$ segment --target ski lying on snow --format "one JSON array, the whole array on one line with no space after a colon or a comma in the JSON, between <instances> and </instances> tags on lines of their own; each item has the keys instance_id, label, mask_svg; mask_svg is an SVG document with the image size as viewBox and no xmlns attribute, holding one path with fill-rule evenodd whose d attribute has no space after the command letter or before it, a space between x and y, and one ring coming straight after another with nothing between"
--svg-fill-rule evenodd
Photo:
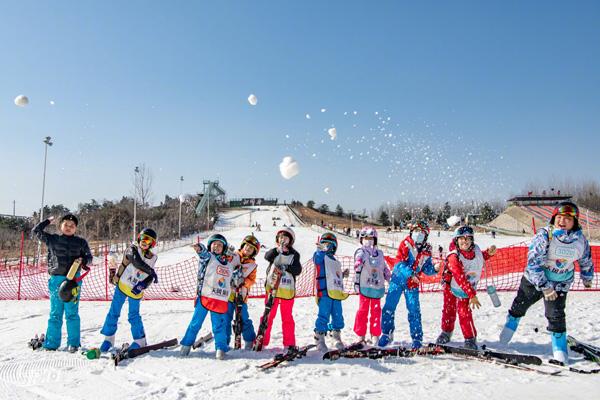
<instances>
[{"instance_id":1,"label":"ski lying on snow","mask_svg":"<svg viewBox=\"0 0 600 400\"><path fill-rule=\"evenodd\" d=\"M324 360L328 359L332 360L336 360L343 356L348 352L362 349L365 345L365 341L361 341L350 344L341 349L332 350L324 353L322 359Z\"/></svg>"},{"instance_id":2,"label":"ski lying on snow","mask_svg":"<svg viewBox=\"0 0 600 400\"><path fill-rule=\"evenodd\" d=\"M565 365L563 362L556 360L552 359L548 362L554 366L562 367L570 372L572 372L582 374L596 374L600 373L600 368L598 369L582 369L569 366Z\"/></svg>"},{"instance_id":3,"label":"ski lying on snow","mask_svg":"<svg viewBox=\"0 0 600 400\"><path fill-rule=\"evenodd\" d=\"M296 351L290 351L286 353L281 353L275 355L274 359L264 364L257 366L262 370L266 370L271 368L276 367L284 362L292 361L304 357L307 353L307 351L315 347L315 344L311 344L300 348Z\"/></svg>"},{"instance_id":4,"label":"ski lying on snow","mask_svg":"<svg viewBox=\"0 0 600 400\"><path fill-rule=\"evenodd\" d=\"M197 339L192 346L194 350L198 348L200 348L207 344L213 340L213 336L212 332L209 333Z\"/></svg>"},{"instance_id":5,"label":"ski lying on snow","mask_svg":"<svg viewBox=\"0 0 600 400\"><path fill-rule=\"evenodd\" d=\"M363 348L359 349L340 351L339 357L330 359L334 360L340 357L349 358L362 358L377 359L391 357L401 357L405 358L417 356L436 355L445 353L443 350L436 348L422 348L417 350L399 346L395 347L389 347L383 348L373 347L366 349Z\"/></svg>"},{"instance_id":6,"label":"ski lying on snow","mask_svg":"<svg viewBox=\"0 0 600 400\"><path fill-rule=\"evenodd\" d=\"M173 339L146 346L133 349L129 349L129 344L124 344L120 350L112 354L112 358L114 362L115 367L124 359L134 358L140 355L147 353L151 351L173 346L179 344L177 338Z\"/></svg>"},{"instance_id":7,"label":"ski lying on snow","mask_svg":"<svg viewBox=\"0 0 600 400\"><path fill-rule=\"evenodd\" d=\"M580 341L576 339L571 336L568 336L567 340L570 350L574 351L583 355L586 360L595 362L600 364L600 348Z\"/></svg>"}]
</instances>

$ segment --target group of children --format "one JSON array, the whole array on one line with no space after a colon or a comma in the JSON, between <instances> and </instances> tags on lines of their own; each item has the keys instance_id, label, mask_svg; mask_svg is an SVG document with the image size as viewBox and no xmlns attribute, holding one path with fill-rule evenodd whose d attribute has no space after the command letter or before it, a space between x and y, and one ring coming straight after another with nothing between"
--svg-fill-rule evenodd
<instances>
[{"instance_id":1,"label":"group of children","mask_svg":"<svg viewBox=\"0 0 600 400\"><path fill-rule=\"evenodd\" d=\"M447 344L451 339L457 315L464 339L465 347L477 349L477 335L471 309L481 307L476 288L486 261L496 253L495 245L482 252L474 240L474 230L469 226L461 226L455 230L446 259L434 265L428 238L430 230L426 221L414 224L409 234L400 244L391 271L377 243L377 231L371 227L364 227L359 234L360 246L354 253L354 289L358 296L359 305L354 322L354 331L360 341L366 341L368 324L371 345L385 347L393 341L395 308L404 292L413 349L418 350L423 344L419 289L421 275L436 275L442 267L443 301L441 332L437 339L437 344ZM536 233L529 250L527 266L500 337L501 343L508 343L529 307L543 298L550 331L554 358L565 363L568 359L565 314L566 295L574 279L574 262L579 261L581 279L586 288L591 288L594 269L589 245L579 224L579 210L572 202L564 202L555 207L549 226ZM180 354L187 357L206 316L210 313L217 359L223 359L229 348L235 308L234 301L241 296L242 335L245 349L252 349L256 334L246 303L249 290L256 281L256 258L262 246L254 235L245 236L238 250L232 250L223 234L214 234L208 238L207 245L198 244L193 246L199 258L195 306L192 318L181 342ZM49 288L51 308L44 348L54 350L60 346L63 312L67 316L68 351L76 351L80 345L78 306L78 291L66 302L61 294L69 267L75 259L81 259L83 266L92 262L92 257L86 241L76 236L77 218L69 213L60 220L61 235L48 234L43 230L52 222L51 218L38 224L33 231L48 247ZM113 347L118 319L125 300L129 302L128 319L134 341L132 347L146 346L146 337L139 309L144 290L159 280L154 267L157 257L152 251L157 239L156 232L146 228L141 231L136 240L126 251L120 264L111 263L110 282L115 285L113 298L101 332L105 337L99 349L104 352ZM313 338L319 351L327 351L326 337L331 335L335 349L343 349L341 332L345 325L341 302L350 295L344 290L344 278L349 276L335 256L338 246L336 235L328 231L320 236L312 260L315 268L317 312ZM293 313L296 280L302 271L299 253L294 249L295 233L290 227L284 227L276 232L276 246L264 255L269 264L266 281L266 303L273 297L264 332L261 337L263 347L269 344L272 324L279 308L281 313L283 344L288 352L297 351ZM390 286L382 310L381 305L387 280Z\"/></svg>"}]
</instances>

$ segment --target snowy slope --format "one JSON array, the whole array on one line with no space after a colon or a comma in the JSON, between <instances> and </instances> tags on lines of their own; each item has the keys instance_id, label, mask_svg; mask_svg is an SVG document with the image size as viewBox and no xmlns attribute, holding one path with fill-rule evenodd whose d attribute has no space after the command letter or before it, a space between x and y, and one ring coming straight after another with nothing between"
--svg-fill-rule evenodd
<instances>
[{"instance_id":1,"label":"snowy slope","mask_svg":"<svg viewBox=\"0 0 600 400\"><path fill-rule=\"evenodd\" d=\"M49 305L48 301L0 301L0 399L58 399L80 397L95 399L184 399L209 398L232 399L296 398L323 399L387 399L407 396L472 399L478 398L499 399L514 397L547 398L593 398L600 388L600 377L562 373L566 376L550 377L475 361L466 361L448 356L433 358L420 357L411 359L321 361L318 353L312 352L304 359L268 372L259 371L254 367L273 356L282 347L280 320L276 318L270 348L261 353L231 351L225 361L215 361L213 345L185 359L178 358L178 348L155 352L124 363L116 369L105 359L89 361L82 356L63 352L31 352L25 344L34 333L45 330ZM142 304L142 313L149 341L154 342L174 337L181 338L192 316L193 306L190 301L147 301ZM300 227L283 207L261 208L252 212L252 221L261 223L263 231L254 233L268 248L274 245L274 233L283 223L296 225L297 247L304 261L311 257L318 233L309 227ZM596 293L570 293L568 300L567 313L570 332L583 339L600 345L599 315L600 299ZM543 306L539 302L523 320L511 349L538 355L547 360L550 355L549 337L544 332ZM485 294L480 295L484 307L474 313L480 341L497 348L497 336L514 293L499 293L504 306L495 310ZM99 331L109 307L108 302L83 302L80 307L83 346L99 345L101 338ZM297 299L294 309L298 345L311 342L317 308L313 298ZM433 341L439 332L442 298L440 294L426 294L421 297L425 341ZM242 237L250 232L248 210L224 214L218 229L237 247ZM358 298L352 295L344 304L345 329L342 336L348 343L355 339L352 329ZM401 300L396 317L397 324L396 337L399 344L410 344L405 305ZM160 253L159 263L169 264L193 256L192 249L182 248ZM118 342L131 341L125 309L116 335ZM255 299L249 302L250 314L256 325L263 308L262 300ZM352 255L356 246L356 240L340 240L340 254ZM590 367L589 363L577 360L577 354L571 354L577 367ZM456 344L463 342L458 326L454 338ZM201 333L209 332L210 326L207 319ZM260 275L266 265L259 259ZM273 217L281 218L273 228Z\"/></svg>"}]
</instances>

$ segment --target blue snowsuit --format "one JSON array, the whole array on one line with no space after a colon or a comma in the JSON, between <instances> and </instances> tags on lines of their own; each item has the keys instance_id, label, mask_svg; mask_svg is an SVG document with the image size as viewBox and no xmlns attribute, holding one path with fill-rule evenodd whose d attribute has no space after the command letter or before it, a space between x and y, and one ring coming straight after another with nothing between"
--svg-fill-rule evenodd
<instances>
[{"instance_id":1,"label":"blue snowsuit","mask_svg":"<svg viewBox=\"0 0 600 400\"><path fill-rule=\"evenodd\" d=\"M197 336L208 313L210 312L212 331L215 342L215 346L216 350L221 350L225 352L229 351L226 326L226 313L222 314L209 310L203 306L200 297L201 286L203 282L205 271L211 259L211 253L207 251L204 247L203 250L199 255L198 280L199 285L195 308L192 318L183 338L180 343L183 346L192 346L195 341ZM224 257L215 255L220 260Z\"/></svg>"},{"instance_id":2,"label":"blue snowsuit","mask_svg":"<svg viewBox=\"0 0 600 400\"><path fill-rule=\"evenodd\" d=\"M423 335L420 306L418 284L415 288L409 283L409 279L421 272L427 275L434 275L436 272L432 262L430 253L421 252L417 257L419 261L413 270L415 259L414 253L408 250L406 259L397 263L394 267L386 298L385 304L382 310L382 334L389 335L394 331L395 327L394 321L396 308L403 292L405 293L405 299L408 312L408 320L410 327L410 332L413 343L413 348L420 348L422 345Z\"/></svg>"},{"instance_id":3,"label":"blue snowsuit","mask_svg":"<svg viewBox=\"0 0 600 400\"><path fill-rule=\"evenodd\" d=\"M326 332L329 330L341 330L345 327L341 300L332 299L327 292L327 285L325 265L325 257L329 257L335 259L333 255L329 254L324 251L318 250L313 254L313 260L316 270L317 289L318 315L315 325L315 332Z\"/></svg>"},{"instance_id":4,"label":"blue snowsuit","mask_svg":"<svg viewBox=\"0 0 600 400\"><path fill-rule=\"evenodd\" d=\"M59 289L62 282L66 280L66 276L55 275L51 275L48 282L50 302L50 310L48 324L45 341L43 345L45 349L57 349L61 343L63 316L63 312L65 317L67 330L67 346L80 347L80 318L78 313L79 301L65 303L59 296ZM78 284L81 291L81 280ZM79 277L79 272L75 277Z\"/></svg>"},{"instance_id":5,"label":"blue snowsuit","mask_svg":"<svg viewBox=\"0 0 600 400\"><path fill-rule=\"evenodd\" d=\"M116 333L118 321L124 303L128 298L128 320L131 326L131 332L134 340L138 340L145 337L145 333L140 312L140 303L141 299L136 299L126 296L117 286L115 289L109 312L106 317L101 333L106 336L112 336Z\"/></svg>"}]
</instances>

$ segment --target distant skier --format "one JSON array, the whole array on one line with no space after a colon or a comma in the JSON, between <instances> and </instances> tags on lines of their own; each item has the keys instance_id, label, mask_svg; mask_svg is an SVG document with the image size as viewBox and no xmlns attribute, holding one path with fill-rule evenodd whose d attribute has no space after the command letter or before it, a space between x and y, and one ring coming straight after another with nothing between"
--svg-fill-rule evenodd
<instances>
[{"instance_id":1,"label":"distant skier","mask_svg":"<svg viewBox=\"0 0 600 400\"><path fill-rule=\"evenodd\" d=\"M241 312L242 320L242 336L245 343L244 350L252 350L252 345L256 337L252 320L249 317L247 301L249 291L256 281L257 265L255 259L259 252L261 246L257 238L252 235L247 235L243 240L239 249L232 257L232 264L234 268L232 283L232 292L229 298L228 310L226 316L226 325L227 343L230 343L232 328L232 322L234 318L235 310L235 292L238 287L243 300Z\"/></svg>"},{"instance_id":2,"label":"distant skier","mask_svg":"<svg viewBox=\"0 0 600 400\"><path fill-rule=\"evenodd\" d=\"M113 346L118 322L124 302L128 299L128 320L131 326L131 332L134 340L128 349L133 349L146 346L146 336L140 312L140 303L145 290L153 283L158 283L158 278L154 268L158 257L150 250L156 246L157 234L153 229L145 228L139 232L136 242L127 249L117 270L114 258L109 270L110 282L116 286L110 308L101 331L105 338L100 347L100 352L107 352Z\"/></svg>"},{"instance_id":3,"label":"distant skier","mask_svg":"<svg viewBox=\"0 0 600 400\"><path fill-rule=\"evenodd\" d=\"M446 260L446 268L442 276L444 289L444 299L441 324L442 330L437 339L437 344L445 344L450 341L454 328L457 312L464 339L464 347L477 350L477 332L473 320L472 312L470 306L478 309L481 305L478 299L476 288L486 261L496 253L496 247L492 245L487 250L482 252L478 245L474 243L474 231L470 226L462 225L455 230Z\"/></svg>"},{"instance_id":4,"label":"distant skier","mask_svg":"<svg viewBox=\"0 0 600 400\"><path fill-rule=\"evenodd\" d=\"M329 324L331 321L332 336L334 340L334 346L338 349L342 349L344 345L341 338L341 331L344 327L344 321L341 301L347 298L348 294L344 292L343 272L340 262L335 259L335 255L338 243L335 234L328 232L321 235L317 243L318 247L313 256L313 261L316 271L316 283L317 293L318 315L315 325L315 340L318 350L322 352L329 351L325 342L325 337L329 328Z\"/></svg>"},{"instance_id":5,"label":"distant skier","mask_svg":"<svg viewBox=\"0 0 600 400\"><path fill-rule=\"evenodd\" d=\"M391 273L386 262L382 251L377 248L377 232L375 228L371 227L364 227L360 233L360 242L362 246L355 251L354 258L355 280L355 290L359 295L359 307L356 314L354 327L354 331L361 341L365 341L367 329L367 321L370 313L370 324L371 343L377 346L381 335L381 299L385 293L385 281L389 281L391 277Z\"/></svg>"},{"instance_id":6,"label":"distant skier","mask_svg":"<svg viewBox=\"0 0 600 400\"><path fill-rule=\"evenodd\" d=\"M269 344L272 325L279 306L281 309L281 315L283 339L283 346L289 351L297 351L295 335L295 322L293 316L293 310L295 294L295 285L296 279L302 271L302 266L300 262L300 254L295 250L293 246L295 242L295 233L289 226L277 231L276 238L277 247L271 249L265 254L265 258L270 264L269 269L267 271L266 288L267 296L265 302L267 301L268 295L271 291L275 270L277 268L282 275L278 289L276 292L274 302L268 317L268 325L264 333L263 344L264 348Z\"/></svg>"},{"instance_id":7,"label":"distant skier","mask_svg":"<svg viewBox=\"0 0 600 400\"><path fill-rule=\"evenodd\" d=\"M191 321L181 342L181 356L189 355L191 347L194 342L206 316L210 312L213 336L215 340L216 358L222 360L229 349L227 342L226 323L226 315L229 304L228 300L231 293L231 282L233 275L233 267L227 255L228 243L224 236L220 234L213 234L208 239L206 248L201 244L192 245L199 257L197 294L194 313Z\"/></svg>"},{"instance_id":8,"label":"distant skier","mask_svg":"<svg viewBox=\"0 0 600 400\"><path fill-rule=\"evenodd\" d=\"M510 341L519 324L520 319L525 315L530 306L544 298L545 315L548 321L548 330L552 335L552 343L553 357L557 360L567 364L568 357L565 308L567 294L575 278L575 261L579 263L580 277L585 289L591 288L594 275L594 266L591 255L591 250L588 242L579 223L579 209L574 203L566 201L558 204L554 209L548 226L540 229L533 239L529 247L527 264L516 296L508 313L506 323L500 335L500 342L506 344Z\"/></svg>"},{"instance_id":9,"label":"distant skier","mask_svg":"<svg viewBox=\"0 0 600 400\"><path fill-rule=\"evenodd\" d=\"M53 222L54 217L50 217L36 225L31 232L48 247L48 272L50 276L48 284L50 303L50 313L43 348L47 350L56 350L61 344L63 313L66 319L67 333L67 350L72 353L77 351L80 346L80 319L78 309L81 284L79 269L75 276L77 283L76 295L71 291L64 293L66 286L66 276L73 263L76 259L81 258L81 268L85 268L94 261L87 240L75 235L78 223L77 217L72 214L66 214L60 220L59 230L62 234L51 234L44 231L47 226Z\"/></svg>"},{"instance_id":10,"label":"distant skier","mask_svg":"<svg viewBox=\"0 0 600 400\"><path fill-rule=\"evenodd\" d=\"M403 292L405 297L413 349L418 349L422 347L423 334L422 327L419 294L419 276L422 272L426 275L434 275L436 271L431 259L431 246L427 241L430 230L427 221L420 221L410 226L409 234L399 245L396 258L398 262L393 266L392 276L382 313L382 335L379 341L379 346L383 347L388 345L393 340L394 324L396 308Z\"/></svg>"}]
</instances>

